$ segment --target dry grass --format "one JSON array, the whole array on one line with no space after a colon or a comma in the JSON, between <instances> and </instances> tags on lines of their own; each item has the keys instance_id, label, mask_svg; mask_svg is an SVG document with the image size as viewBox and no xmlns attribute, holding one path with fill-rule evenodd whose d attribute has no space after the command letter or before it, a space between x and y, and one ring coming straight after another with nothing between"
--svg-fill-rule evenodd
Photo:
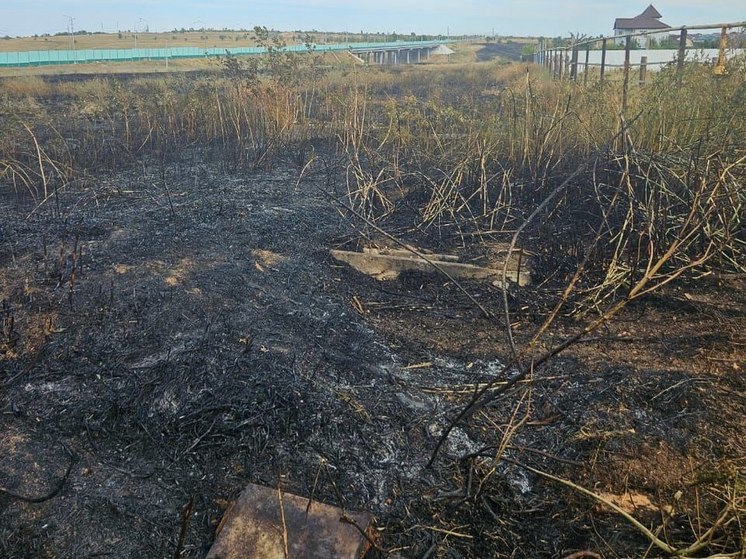
<instances>
[{"instance_id":1,"label":"dry grass","mask_svg":"<svg viewBox=\"0 0 746 559\"><path fill-rule=\"evenodd\" d=\"M218 47L237 47L256 46L256 37L252 31L200 31L168 33L156 33L125 31L118 33L100 33L74 36L74 48L79 50L88 49L123 49L140 48L166 48L189 47L209 48ZM0 51L61 50L67 50L71 48L70 38L66 35L45 37L28 37L5 39L0 39ZM293 34L283 34L283 39L289 42L302 43L301 39Z\"/></svg>"},{"instance_id":2,"label":"dry grass","mask_svg":"<svg viewBox=\"0 0 746 559\"><path fill-rule=\"evenodd\" d=\"M2 90L8 97L17 99L24 97L47 97L52 93L53 89L48 82L38 76L20 76L4 80Z\"/></svg>"}]
</instances>

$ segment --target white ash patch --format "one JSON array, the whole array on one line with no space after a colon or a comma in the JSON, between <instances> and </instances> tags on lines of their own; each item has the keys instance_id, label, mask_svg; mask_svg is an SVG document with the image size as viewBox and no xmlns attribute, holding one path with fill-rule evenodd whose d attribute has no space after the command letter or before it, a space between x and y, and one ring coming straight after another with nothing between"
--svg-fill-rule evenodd
<instances>
[{"instance_id":1,"label":"white ash patch","mask_svg":"<svg viewBox=\"0 0 746 559\"><path fill-rule=\"evenodd\" d=\"M518 468L511 468L507 470L506 479L513 489L524 495L532 491L532 486L530 481L526 472Z\"/></svg>"}]
</instances>

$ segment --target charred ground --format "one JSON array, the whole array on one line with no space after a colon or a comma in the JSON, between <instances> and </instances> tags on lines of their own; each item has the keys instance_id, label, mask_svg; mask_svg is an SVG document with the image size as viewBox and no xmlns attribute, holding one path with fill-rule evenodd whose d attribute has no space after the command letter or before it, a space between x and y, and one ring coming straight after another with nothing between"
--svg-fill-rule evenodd
<instances>
[{"instance_id":1,"label":"charred ground","mask_svg":"<svg viewBox=\"0 0 746 559\"><path fill-rule=\"evenodd\" d=\"M640 537L589 501L504 463L494 477L466 456L498 442L523 388L494 402L469 431L458 429L435 470L423 469L446 414L466 398L470 390L458 387L490 376L507 351L501 331L451 285L434 276L413 275L382 284L333 263L329 248L355 245L358 233L330 202L322 177L311 174L298 184L298 169L290 165L271 171L225 175L193 153L194 161L169 168L170 193L153 191L149 166L98 178L61 196L61 217L29 204L25 197L3 197L2 293L5 325L2 367L2 489L30 498L47 495L65 475L57 495L41 503L28 503L2 492L0 546L7 557L173 556L183 507L194 495L196 506L183 555L199 557L207 551L223 509L248 481L260 483L377 514L387 556L421 557L431 548L460 556L557 557L579 549L604 547L633 555L645 547ZM654 505L640 512L653 518L681 489L689 495L714 476L724 483L743 455L743 290L737 280L724 279L669 292L637 304L599 336L534 375L526 424L508 454L606 493L647 495ZM499 289L472 283L468 288L487 309L499 310ZM516 332L533 327L535 309L528 303L516 318ZM489 485L476 490L482 476Z\"/></svg>"},{"instance_id":2,"label":"charred ground","mask_svg":"<svg viewBox=\"0 0 746 559\"><path fill-rule=\"evenodd\" d=\"M522 67L455 67L343 75L341 81L290 83L281 59L268 77L233 60L222 74L140 80L75 79L75 84L22 81L6 87L0 108L0 321L0 557L204 557L226 508L247 483L258 483L377 516L379 540L373 558L567 557L585 551L607 557L661 557L641 532L597 500L557 480L570 480L637 517L665 542L680 549L704 537L697 554L742 554L744 513L745 319L743 263L742 180L746 176L738 118L720 120L721 105L744 111L736 73L720 82L715 110L686 102L711 76L696 68L667 106L656 94L670 91L671 75L639 92L641 107L655 106L615 149L600 150L598 136L618 137L619 119L610 90L590 85L585 89L530 77ZM532 372L454 429L431 468L426 468L441 433L482 383L494 383L486 398L515 377L504 317L502 289L468 281L460 287L438 274L414 273L382 283L336 263L328 251L400 242L489 265L492 251L591 153L596 158L519 241L535 257L536 285L508 290L509 317L517 348L524 347L551 311L586 254L599 247L573 298L531 350L538 354L575 333L615 301L623 301L647 266L639 255L675 253L657 277L675 280L633 301L599 328ZM666 132L679 141L663 154L660 116L667 109L680 127ZM193 511L181 546L184 508L192 501ZM705 265L671 276L699 257ZM621 261L629 268L603 275Z\"/></svg>"}]
</instances>

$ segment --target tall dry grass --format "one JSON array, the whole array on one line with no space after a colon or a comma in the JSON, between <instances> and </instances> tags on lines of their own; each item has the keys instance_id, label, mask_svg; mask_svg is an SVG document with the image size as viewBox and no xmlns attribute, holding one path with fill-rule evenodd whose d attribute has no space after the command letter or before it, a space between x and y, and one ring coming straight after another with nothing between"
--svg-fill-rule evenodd
<instances>
[{"instance_id":1,"label":"tall dry grass","mask_svg":"<svg viewBox=\"0 0 746 559\"><path fill-rule=\"evenodd\" d=\"M746 135L743 70L734 63L727 77L715 78L706 66L690 65L682 77L667 69L631 93L627 113L621 114L621 97L617 81L587 84L552 81L541 68L522 65L457 64L441 66L383 68L340 68L331 73L278 52L262 61L244 62L227 59L220 71L197 78L182 76L103 79L55 83L40 79L3 81L1 90L3 127L0 133L0 180L3 187L31 193L38 201L69 185L80 173L126 165L147 156L168 162L186 148L197 146L230 169L271 165L280 156L303 165L314 142L331 146L346 159L350 203L372 220L383 220L398 211L403 199L407 208L415 207L421 227L444 227L467 234L515 230L570 172L591 159L595 163L561 193L537 223L527 230L532 242L545 251L543 279L550 279L559 269L552 254L586 256L591 252L602 290L588 287L595 300L613 295L676 240L693 204L701 205L694 216L699 226L668 262L682 264L706 253L706 265L743 270L743 157Z\"/></svg>"},{"instance_id":2,"label":"tall dry grass","mask_svg":"<svg viewBox=\"0 0 746 559\"><path fill-rule=\"evenodd\" d=\"M614 80L586 85L551 80L541 69L515 65L492 76L469 76L469 69L458 69L425 83L428 75L413 73L399 84L400 94L350 103L344 145L358 186L350 189L350 204L373 220L382 220L397 211L389 201L406 191L418 206L420 223L426 227L451 227L474 238L474 233L503 231L506 239L564 179L584 164L589 168L572 180L526 231L526 242L542 253L539 280L566 282L579 262L587 260L586 308L622 294L639 278L654 271L656 280L719 269L744 271L746 240L743 233L746 163L746 108L742 67L735 61L727 77L715 77L705 65L691 65L682 76L668 68L631 93L627 111L622 114L620 89ZM576 264L562 268L572 254Z\"/></svg>"}]
</instances>

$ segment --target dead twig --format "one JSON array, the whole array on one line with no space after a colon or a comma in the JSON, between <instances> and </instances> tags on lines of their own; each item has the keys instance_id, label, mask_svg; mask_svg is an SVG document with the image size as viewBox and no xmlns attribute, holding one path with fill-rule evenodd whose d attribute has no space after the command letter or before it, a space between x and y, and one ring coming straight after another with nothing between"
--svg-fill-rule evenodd
<instances>
[{"instance_id":1,"label":"dead twig","mask_svg":"<svg viewBox=\"0 0 746 559\"><path fill-rule=\"evenodd\" d=\"M372 547L378 551L383 551L382 549L373 538L369 535L368 530L364 530L356 521L344 512L340 519L341 523L350 525L354 527L366 540Z\"/></svg>"},{"instance_id":2,"label":"dead twig","mask_svg":"<svg viewBox=\"0 0 746 559\"><path fill-rule=\"evenodd\" d=\"M660 539L651 531L631 515L609 500L585 488L570 481L537 469L515 460L503 456L502 460L520 467L546 479L554 481L592 498L612 509L623 517L649 540L654 545L664 552L672 555L676 553L676 549Z\"/></svg>"},{"instance_id":3,"label":"dead twig","mask_svg":"<svg viewBox=\"0 0 746 559\"><path fill-rule=\"evenodd\" d=\"M73 465L75 461L75 456L64 443L60 443L67 453L70 459L65 472L61 478L57 481L49 492L39 497L29 497L19 494L0 486L0 494L4 494L14 499L29 503L41 503L50 500L59 494L67 480L70 474Z\"/></svg>"},{"instance_id":4,"label":"dead twig","mask_svg":"<svg viewBox=\"0 0 746 559\"><path fill-rule=\"evenodd\" d=\"M184 543L194 509L194 495L192 495L182 514L182 521L176 548L174 555L174 559L180 559Z\"/></svg>"},{"instance_id":5,"label":"dead twig","mask_svg":"<svg viewBox=\"0 0 746 559\"><path fill-rule=\"evenodd\" d=\"M698 537L697 541L684 548L676 548L661 539L654 533L631 515L609 500L586 488L570 481L553 475L523 463L506 457L502 457L503 461L513 464L546 479L559 483L591 498L607 506L620 515L649 540L651 544L665 553L683 558L689 558L709 545L715 532L719 527L724 526L732 521L733 505L729 502L723 509L717 519L708 529L705 533ZM712 559L724 557L737 557L737 554L717 554L705 559Z\"/></svg>"},{"instance_id":6,"label":"dead twig","mask_svg":"<svg viewBox=\"0 0 746 559\"><path fill-rule=\"evenodd\" d=\"M287 528L284 509L284 501L283 494L280 482L278 480L278 487L277 485L278 494L278 498L280 509L280 515L282 527L282 533L283 549L284 559L289 559L288 533Z\"/></svg>"}]
</instances>

